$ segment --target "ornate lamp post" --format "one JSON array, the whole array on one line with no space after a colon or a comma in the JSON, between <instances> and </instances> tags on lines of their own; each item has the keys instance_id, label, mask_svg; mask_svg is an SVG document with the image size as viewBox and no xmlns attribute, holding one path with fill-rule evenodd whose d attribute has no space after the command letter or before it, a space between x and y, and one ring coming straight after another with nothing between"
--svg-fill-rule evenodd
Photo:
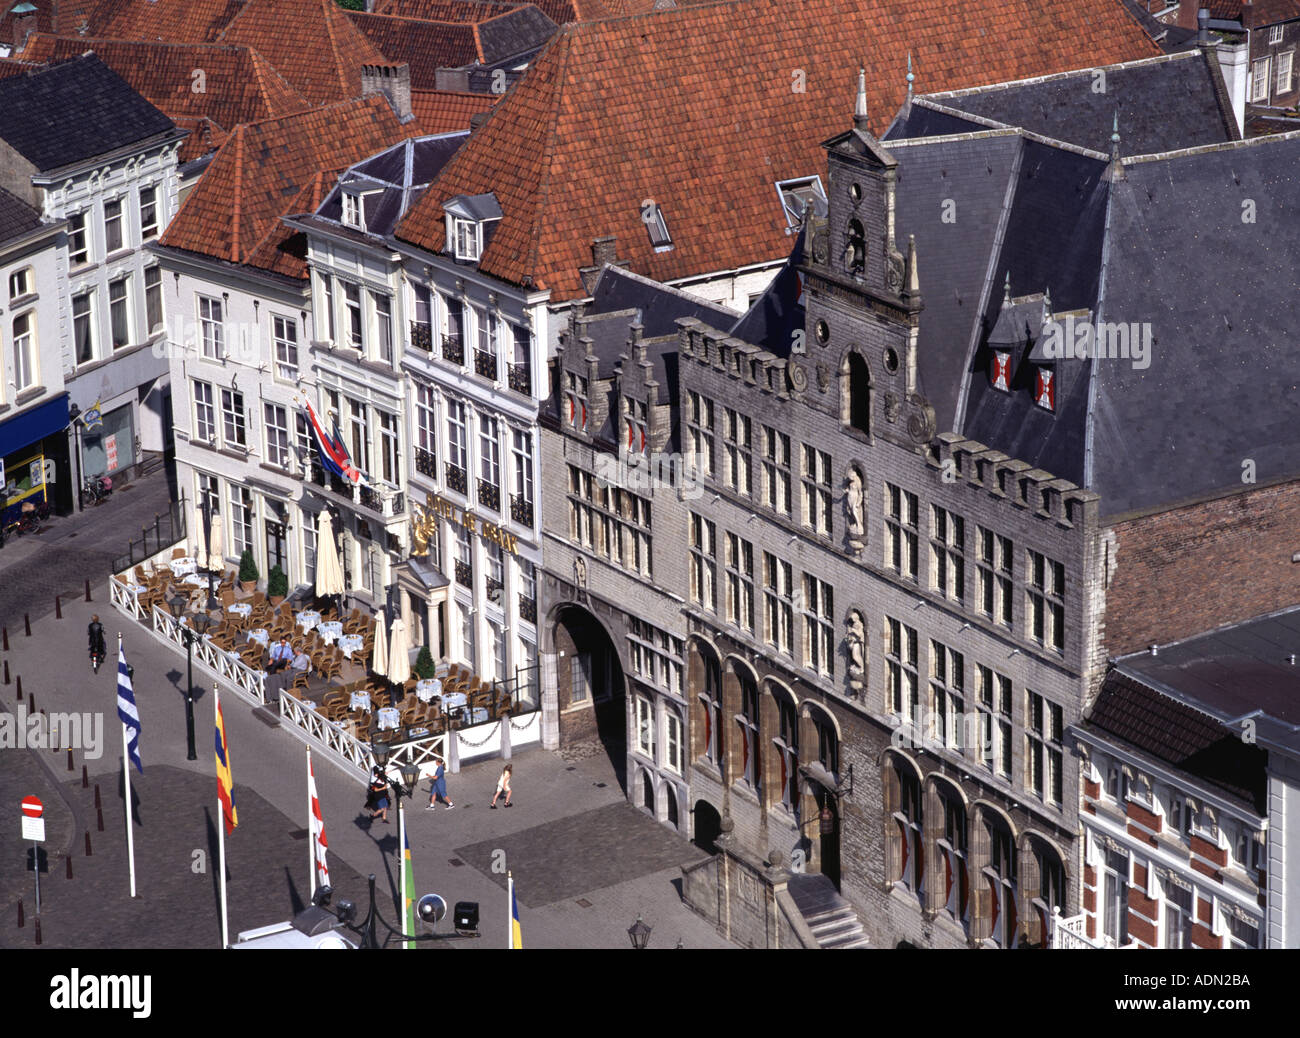
<instances>
[{"instance_id":1,"label":"ornate lamp post","mask_svg":"<svg viewBox=\"0 0 1300 1038\"><path fill-rule=\"evenodd\" d=\"M644 923L640 914L638 914L637 921L627 930L633 948L637 950L644 950L648 944L652 928Z\"/></svg>"},{"instance_id":2,"label":"ornate lamp post","mask_svg":"<svg viewBox=\"0 0 1300 1038\"><path fill-rule=\"evenodd\" d=\"M180 627L187 650L187 685L185 694L187 741L187 760L196 760L195 731L192 665L193 646L195 641L203 637L211 621L207 614L197 614L192 621L193 626L181 623ZM187 598L181 594L176 594L168 601L174 617L180 623L183 617Z\"/></svg>"}]
</instances>

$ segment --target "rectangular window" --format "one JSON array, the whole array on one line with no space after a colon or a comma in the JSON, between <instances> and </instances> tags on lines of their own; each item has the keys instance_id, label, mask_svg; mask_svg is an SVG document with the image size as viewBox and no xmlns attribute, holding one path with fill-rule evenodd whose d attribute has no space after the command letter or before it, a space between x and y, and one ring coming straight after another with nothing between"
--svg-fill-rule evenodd
<instances>
[{"instance_id":1,"label":"rectangular window","mask_svg":"<svg viewBox=\"0 0 1300 1038\"><path fill-rule=\"evenodd\" d=\"M931 587L942 596L959 603L964 600L964 519L936 505L932 506L931 557Z\"/></svg>"},{"instance_id":2,"label":"rectangular window","mask_svg":"<svg viewBox=\"0 0 1300 1038\"><path fill-rule=\"evenodd\" d=\"M148 240L157 236L159 229L158 202L158 189L155 185L141 186L139 193L141 234L143 240Z\"/></svg>"},{"instance_id":3,"label":"rectangular window","mask_svg":"<svg viewBox=\"0 0 1300 1038\"><path fill-rule=\"evenodd\" d=\"M346 398L351 434L352 461L364 473L370 473L370 442L368 422L368 408L364 402L351 398Z\"/></svg>"},{"instance_id":4,"label":"rectangular window","mask_svg":"<svg viewBox=\"0 0 1300 1038\"><path fill-rule=\"evenodd\" d=\"M447 400L448 453L448 466L453 469L459 471L461 484L460 492L465 493L464 483L467 473L467 421L465 404L457 400ZM449 476L449 482L454 481Z\"/></svg>"},{"instance_id":5,"label":"rectangular window","mask_svg":"<svg viewBox=\"0 0 1300 1038\"><path fill-rule=\"evenodd\" d=\"M1284 25L1274 25L1269 27L1269 37L1268 42L1270 46L1274 46L1280 44L1283 39Z\"/></svg>"},{"instance_id":6,"label":"rectangular window","mask_svg":"<svg viewBox=\"0 0 1300 1038\"><path fill-rule=\"evenodd\" d=\"M978 549L977 567L979 578L979 607L982 613L995 622L1010 629L1012 625L1013 596L1012 569L1013 550L1011 540L981 527L978 531L977 543Z\"/></svg>"},{"instance_id":7,"label":"rectangular window","mask_svg":"<svg viewBox=\"0 0 1300 1038\"><path fill-rule=\"evenodd\" d=\"M1194 899L1193 890L1166 880L1164 884L1165 888L1164 927L1165 932L1163 947L1167 949L1191 949L1191 932L1195 919L1193 908Z\"/></svg>"},{"instance_id":8,"label":"rectangular window","mask_svg":"<svg viewBox=\"0 0 1300 1038\"><path fill-rule=\"evenodd\" d=\"M478 493L479 504L494 511L500 511L500 463L499 420L494 416L480 414L479 419L480 442L479 446L480 478Z\"/></svg>"},{"instance_id":9,"label":"rectangular window","mask_svg":"<svg viewBox=\"0 0 1300 1038\"><path fill-rule=\"evenodd\" d=\"M826 676L832 676L834 671L834 627L833 590L831 584L804 573L803 582L804 649L804 665L810 669Z\"/></svg>"},{"instance_id":10,"label":"rectangular window","mask_svg":"<svg viewBox=\"0 0 1300 1038\"><path fill-rule=\"evenodd\" d=\"M455 255L457 259L472 260L478 260L480 255L479 232L479 224L474 221L458 219L453 221L455 240Z\"/></svg>"},{"instance_id":11,"label":"rectangular window","mask_svg":"<svg viewBox=\"0 0 1300 1038\"><path fill-rule=\"evenodd\" d=\"M145 308L148 332L152 334L162 328L164 321L162 290L162 274L161 267L157 265L145 267L144 274Z\"/></svg>"},{"instance_id":12,"label":"rectangular window","mask_svg":"<svg viewBox=\"0 0 1300 1038\"><path fill-rule=\"evenodd\" d=\"M434 311L433 294L427 285L413 284L414 309L411 332L411 345L430 353L433 345L433 323Z\"/></svg>"},{"instance_id":13,"label":"rectangular window","mask_svg":"<svg viewBox=\"0 0 1300 1038\"><path fill-rule=\"evenodd\" d=\"M532 527L534 523L534 504L535 500L532 441L531 433L514 429L512 439L512 453L514 465L514 497L511 510L512 518L523 525Z\"/></svg>"},{"instance_id":14,"label":"rectangular window","mask_svg":"<svg viewBox=\"0 0 1300 1038\"><path fill-rule=\"evenodd\" d=\"M34 342L34 320L32 311L17 316L13 322L14 388L19 392L36 383L36 352Z\"/></svg>"},{"instance_id":15,"label":"rectangular window","mask_svg":"<svg viewBox=\"0 0 1300 1038\"><path fill-rule=\"evenodd\" d=\"M209 297L198 296L198 305L200 332L203 356L212 359L221 359L224 347L223 311L221 300Z\"/></svg>"},{"instance_id":16,"label":"rectangular window","mask_svg":"<svg viewBox=\"0 0 1300 1038\"><path fill-rule=\"evenodd\" d=\"M885 628L886 644L885 649L888 677L888 710L912 726L916 735L915 727L920 721L919 685L917 665L917 631L892 618L887 617Z\"/></svg>"},{"instance_id":17,"label":"rectangular window","mask_svg":"<svg viewBox=\"0 0 1300 1038\"><path fill-rule=\"evenodd\" d=\"M104 202L105 240L106 254L111 255L124 247L123 216L122 202L120 198Z\"/></svg>"},{"instance_id":18,"label":"rectangular window","mask_svg":"<svg viewBox=\"0 0 1300 1038\"><path fill-rule=\"evenodd\" d=\"M752 448L751 421L749 417L728 408L724 410L724 438L726 462L726 480L728 487L748 497L752 492L751 452Z\"/></svg>"},{"instance_id":19,"label":"rectangular window","mask_svg":"<svg viewBox=\"0 0 1300 1038\"><path fill-rule=\"evenodd\" d=\"M374 308L377 337L377 350L379 359L386 363L391 363L393 359L393 329L391 308L392 302L390 295L371 293Z\"/></svg>"},{"instance_id":20,"label":"rectangular window","mask_svg":"<svg viewBox=\"0 0 1300 1038\"><path fill-rule=\"evenodd\" d=\"M83 364L95 360L95 340L93 316L93 290L73 296L72 308L74 327L74 340L77 364Z\"/></svg>"},{"instance_id":21,"label":"rectangular window","mask_svg":"<svg viewBox=\"0 0 1300 1038\"><path fill-rule=\"evenodd\" d=\"M213 443L216 438L216 426L212 384L195 380L193 387L195 412L194 439L203 443Z\"/></svg>"},{"instance_id":22,"label":"rectangular window","mask_svg":"<svg viewBox=\"0 0 1300 1038\"><path fill-rule=\"evenodd\" d=\"M453 527L455 538L455 563L456 583L469 588L473 588L473 546L471 536L467 528L456 523Z\"/></svg>"},{"instance_id":23,"label":"rectangular window","mask_svg":"<svg viewBox=\"0 0 1300 1038\"><path fill-rule=\"evenodd\" d=\"M89 239L86 222L86 215L84 211L68 215L68 245L70 266L74 267L89 263L91 258Z\"/></svg>"},{"instance_id":24,"label":"rectangular window","mask_svg":"<svg viewBox=\"0 0 1300 1038\"><path fill-rule=\"evenodd\" d=\"M1241 919L1231 913L1225 913L1225 918L1229 948L1243 950L1254 950L1259 948L1259 922Z\"/></svg>"},{"instance_id":25,"label":"rectangular window","mask_svg":"<svg viewBox=\"0 0 1300 1038\"><path fill-rule=\"evenodd\" d=\"M825 536L830 536L832 528L831 502L832 498L831 479L831 458L829 454L805 443L802 447L802 458L803 524Z\"/></svg>"},{"instance_id":26,"label":"rectangular window","mask_svg":"<svg viewBox=\"0 0 1300 1038\"><path fill-rule=\"evenodd\" d=\"M497 357L497 324L495 315L479 307L471 307L477 332L478 351L491 361L494 367Z\"/></svg>"},{"instance_id":27,"label":"rectangular window","mask_svg":"<svg viewBox=\"0 0 1300 1038\"><path fill-rule=\"evenodd\" d=\"M1251 77L1251 94L1250 101L1256 103L1267 103L1269 90L1271 65L1269 56L1253 61Z\"/></svg>"},{"instance_id":28,"label":"rectangular window","mask_svg":"<svg viewBox=\"0 0 1300 1038\"><path fill-rule=\"evenodd\" d=\"M128 346L131 338L129 297L129 275L108 282L110 317L110 327L113 350Z\"/></svg>"},{"instance_id":29,"label":"rectangular window","mask_svg":"<svg viewBox=\"0 0 1300 1038\"><path fill-rule=\"evenodd\" d=\"M1027 754L1027 784L1033 794L1046 803L1056 806L1061 806L1063 791L1062 751L1063 731L1062 707L1029 690L1027 702L1026 746Z\"/></svg>"},{"instance_id":30,"label":"rectangular window","mask_svg":"<svg viewBox=\"0 0 1300 1038\"><path fill-rule=\"evenodd\" d=\"M977 680L978 710L980 720L981 758L983 766L1004 779L1010 779L1012 768L1012 708L1010 679L995 672L985 665L976 665Z\"/></svg>"},{"instance_id":31,"label":"rectangular window","mask_svg":"<svg viewBox=\"0 0 1300 1038\"><path fill-rule=\"evenodd\" d=\"M754 600L753 545L729 531L726 535L726 559L728 606L728 621L751 633L754 629Z\"/></svg>"},{"instance_id":32,"label":"rectangular window","mask_svg":"<svg viewBox=\"0 0 1300 1038\"><path fill-rule=\"evenodd\" d=\"M230 492L233 544L234 554L239 555L246 550L252 551L254 547L253 536L253 506L251 492L247 487L230 485Z\"/></svg>"},{"instance_id":33,"label":"rectangular window","mask_svg":"<svg viewBox=\"0 0 1300 1038\"><path fill-rule=\"evenodd\" d=\"M588 412L588 379L573 372L565 372L566 387L567 418L571 427L584 432L587 428Z\"/></svg>"},{"instance_id":34,"label":"rectangular window","mask_svg":"<svg viewBox=\"0 0 1300 1038\"><path fill-rule=\"evenodd\" d=\"M1128 860L1126 856L1113 852L1107 852L1103 877L1103 934L1115 947L1128 943Z\"/></svg>"},{"instance_id":35,"label":"rectangular window","mask_svg":"<svg viewBox=\"0 0 1300 1038\"><path fill-rule=\"evenodd\" d=\"M717 594L716 527L714 523L695 513L690 514L691 544L691 596L693 601L710 610L717 611Z\"/></svg>"},{"instance_id":36,"label":"rectangular window","mask_svg":"<svg viewBox=\"0 0 1300 1038\"><path fill-rule=\"evenodd\" d=\"M296 381L299 376L298 335L296 319L279 315L273 315L273 336L275 351L276 375L281 379Z\"/></svg>"},{"instance_id":37,"label":"rectangular window","mask_svg":"<svg viewBox=\"0 0 1300 1038\"><path fill-rule=\"evenodd\" d=\"M654 706L651 701L641 696L636 696L637 712L637 748L642 754L654 758Z\"/></svg>"},{"instance_id":38,"label":"rectangular window","mask_svg":"<svg viewBox=\"0 0 1300 1038\"><path fill-rule=\"evenodd\" d=\"M380 475L382 480L391 486L397 486L399 482L399 452L398 419L396 415L378 410L381 463Z\"/></svg>"},{"instance_id":39,"label":"rectangular window","mask_svg":"<svg viewBox=\"0 0 1300 1038\"><path fill-rule=\"evenodd\" d=\"M1065 578L1063 564L1052 560L1037 552L1027 550L1027 594L1031 636L1033 640L1059 653L1063 651L1064 639L1064 606Z\"/></svg>"},{"instance_id":40,"label":"rectangular window","mask_svg":"<svg viewBox=\"0 0 1300 1038\"><path fill-rule=\"evenodd\" d=\"M792 508L791 451L791 442L788 436L764 425L763 430L763 469L766 504L780 515L789 516Z\"/></svg>"},{"instance_id":41,"label":"rectangular window","mask_svg":"<svg viewBox=\"0 0 1300 1038\"><path fill-rule=\"evenodd\" d=\"M416 441L415 462L417 471L436 479L438 475L437 470L437 424L433 390L431 386L421 383L416 383L415 392L415 421Z\"/></svg>"},{"instance_id":42,"label":"rectangular window","mask_svg":"<svg viewBox=\"0 0 1300 1038\"><path fill-rule=\"evenodd\" d=\"M327 275L322 275L320 279L323 297L323 306L327 319L328 341L336 342L336 321L335 298L333 288L333 279Z\"/></svg>"},{"instance_id":43,"label":"rectangular window","mask_svg":"<svg viewBox=\"0 0 1300 1038\"><path fill-rule=\"evenodd\" d=\"M1294 51L1288 51L1277 53L1275 63L1275 94L1279 95L1289 92L1292 88L1292 71Z\"/></svg>"},{"instance_id":44,"label":"rectangular window","mask_svg":"<svg viewBox=\"0 0 1300 1038\"><path fill-rule=\"evenodd\" d=\"M345 345L360 351L364 351L363 325L364 327L361 291L357 285L349 282L343 282L343 292L346 315L345 333L347 337Z\"/></svg>"},{"instance_id":45,"label":"rectangular window","mask_svg":"<svg viewBox=\"0 0 1300 1038\"><path fill-rule=\"evenodd\" d=\"M965 710L964 687L964 658L962 654L932 639L930 645L930 694L933 717L931 735L939 744L964 753L964 724Z\"/></svg>"},{"instance_id":46,"label":"rectangular window","mask_svg":"<svg viewBox=\"0 0 1300 1038\"><path fill-rule=\"evenodd\" d=\"M715 470L714 409L713 402L694 391L690 391L688 401L688 439L691 456L687 464L692 464L700 476L713 477Z\"/></svg>"},{"instance_id":47,"label":"rectangular window","mask_svg":"<svg viewBox=\"0 0 1300 1038\"><path fill-rule=\"evenodd\" d=\"M764 636L767 643L788 655L792 655L793 602L793 573L792 564L769 553L763 552L765 620Z\"/></svg>"},{"instance_id":48,"label":"rectangular window","mask_svg":"<svg viewBox=\"0 0 1300 1038\"><path fill-rule=\"evenodd\" d=\"M909 493L894 485L886 483L885 566L912 580L917 580L918 530L918 500L915 494Z\"/></svg>"},{"instance_id":49,"label":"rectangular window","mask_svg":"<svg viewBox=\"0 0 1300 1038\"><path fill-rule=\"evenodd\" d=\"M359 196L346 191L342 196L342 212L343 222L346 226L362 228L361 208L361 200Z\"/></svg>"},{"instance_id":50,"label":"rectangular window","mask_svg":"<svg viewBox=\"0 0 1300 1038\"><path fill-rule=\"evenodd\" d=\"M314 585L316 577L317 535L317 517L304 511L299 527L302 535L303 570L305 582Z\"/></svg>"},{"instance_id":51,"label":"rectangular window","mask_svg":"<svg viewBox=\"0 0 1300 1038\"><path fill-rule=\"evenodd\" d=\"M624 396L623 400L624 410L624 427L626 448L629 453L635 455L646 455L648 448L648 411L646 401Z\"/></svg>"},{"instance_id":52,"label":"rectangular window","mask_svg":"<svg viewBox=\"0 0 1300 1038\"><path fill-rule=\"evenodd\" d=\"M680 719L674 711L669 709L665 711L665 754L664 765L667 769L676 773L680 773L682 768L681 754L682 734L682 724Z\"/></svg>"},{"instance_id":53,"label":"rectangular window","mask_svg":"<svg viewBox=\"0 0 1300 1038\"><path fill-rule=\"evenodd\" d=\"M286 407L265 403L264 407L266 440L266 460L268 464L282 468L288 468L290 460L289 437Z\"/></svg>"},{"instance_id":54,"label":"rectangular window","mask_svg":"<svg viewBox=\"0 0 1300 1038\"><path fill-rule=\"evenodd\" d=\"M223 439L225 445L246 446L245 414L242 393L224 388L220 392L223 423Z\"/></svg>"},{"instance_id":55,"label":"rectangular window","mask_svg":"<svg viewBox=\"0 0 1300 1038\"><path fill-rule=\"evenodd\" d=\"M447 331L443 343L443 359L456 364L462 364L464 360L465 318L465 304L460 298L449 298L446 302Z\"/></svg>"}]
</instances>

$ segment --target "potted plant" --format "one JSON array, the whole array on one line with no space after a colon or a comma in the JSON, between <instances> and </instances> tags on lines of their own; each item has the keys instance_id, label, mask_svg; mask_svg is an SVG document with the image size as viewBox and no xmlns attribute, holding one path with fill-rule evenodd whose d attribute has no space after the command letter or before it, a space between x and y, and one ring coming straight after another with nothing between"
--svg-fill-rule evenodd
<instances>
[{"instance_id":1,"label":"potted plant","mask_svg":"<svg viewBox=\"0 0 1300 1038\"><path fill-rule=\"evenodd\" d=\"M273 565L268 574L267 587L268 597L273 607L277 607L281 604L288 593L288 583L287 576L279 565Z\"/></svg>"},{"instance_id":2,"label":"potted plant","mask_svg":"<svg viewBox=\"0 0 1300 1038\"><path fill-rule=\"evenodd\" d=\"M418 677L422 680L432 678L435 674L435 665L428 646L421 646L415 665L414 669Z\"/></svg>"},{"instance_id":3,"label":"potted plant","mask_svg":"<svg viewBox=\"0 0 1300 1038\"><path fill-rule=\"evenodd\" d=\"M241 554L238 574L242 589L248 594L255 590L260 575L251 550L245 549Z\"/></svg>"}]
</instances>

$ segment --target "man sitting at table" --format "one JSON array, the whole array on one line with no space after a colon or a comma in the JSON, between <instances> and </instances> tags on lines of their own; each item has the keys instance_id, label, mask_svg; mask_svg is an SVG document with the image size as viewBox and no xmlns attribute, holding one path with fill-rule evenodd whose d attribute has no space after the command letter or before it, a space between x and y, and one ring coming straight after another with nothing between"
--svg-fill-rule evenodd
<instances>
[{"instance_id":1,"label":"man sitting at table","mask_svg":"<svg viewBox=\"0 0 1300 1038\"><path fill-rule=\"evenodd\" d=\"M291 664L294 656L287 637L281 637L277 643L270 650L270 662L267 673L274 673Z\"/></svg>"},{"instance_id":2,"label":"man sitting at table","mask_svg":"<svg viewBox=\"0 0 1300 1038\"><path fill-rule=\"evenodd\" d=\"M295 650L295 654L289 668L298 673L309 674L311 669L311 660L300 645Z\"/></svg>"}]
</instances>

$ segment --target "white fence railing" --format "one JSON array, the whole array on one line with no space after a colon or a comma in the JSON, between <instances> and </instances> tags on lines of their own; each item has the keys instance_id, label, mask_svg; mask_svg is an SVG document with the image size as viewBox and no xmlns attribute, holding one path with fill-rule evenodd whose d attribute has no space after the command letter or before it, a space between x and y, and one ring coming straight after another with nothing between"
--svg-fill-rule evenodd
<instances>
[{"instance_id":1,"label":"white fence railing","mask_svg":"<svg viewBox=\"0 0 1300 1038\"><path fill-rule=\"evenodd\" d=\"M279 696L281 720L288 722L315 741L335 753L345 761L355 767L363 775L368 775L375 764L375 759L369 746L358 739L336 722L330 720L287 692L282 692Z\"/></svg>"},{"instance_id":2,"label":"white fence railing","mask_svg":"<svg viewBox=\"0 0 1300 1038\"><path fill-rule=\"evenodd\" d=\"M1109 949L1130 950L1138 947L1134 941L1120 946L1111 938L1104 934L1094 938L1087 935L1087 917L1085 913L1070 917L1062 917L1059 907L1054 907L1050 928L1051 932L1049 946L1053 949L1075 950L1084 949Z\"/></svg>"}]
</instances>

